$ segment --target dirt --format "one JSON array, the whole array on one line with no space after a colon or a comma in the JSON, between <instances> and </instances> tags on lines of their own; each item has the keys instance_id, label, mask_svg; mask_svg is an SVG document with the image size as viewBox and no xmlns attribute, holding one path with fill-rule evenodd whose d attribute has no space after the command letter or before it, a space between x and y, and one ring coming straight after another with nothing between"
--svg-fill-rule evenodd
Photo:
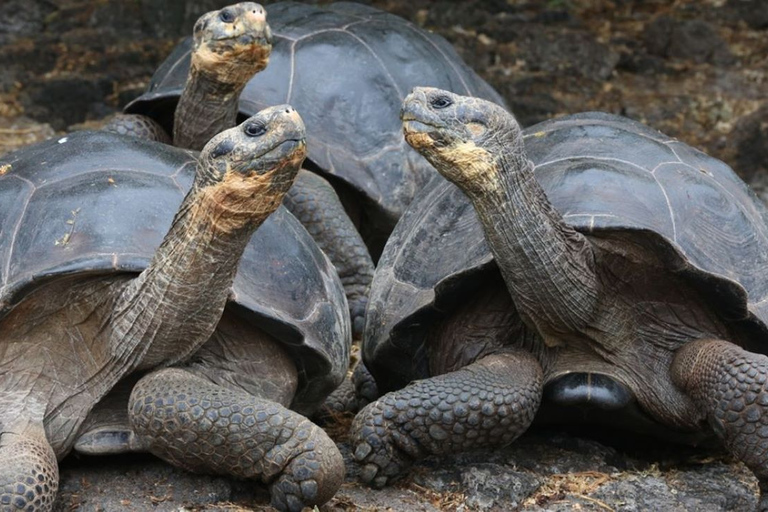
<instances>
[{"instance_id":1,"label":"dirt","mask_svg":"<svg viewBox=\"0 0 768 512\"><path fill-rule=\"evenodd\" d=\"M551 0L538 2L514 0L373 0L364 2L405 17L450 39L464 59L501 93L524 126L555 116L587 110L607 111L638 119L727 162L767 200L768 194L768 0L645 0ZM575 432L571 430L535 428L509 448L488 453L465 454L419 463L405 480L378 492L354 483L356 467L350 460L348 482L323 510L521 510L532 511L749 510L755 507L757 488L753 474L715 447L693 449L618 433ZM151 0L4 0L0 10L0 153L82 126L96 126L144 89L154 69L201 13L223 3L210 0L169 0L161 10ZM233 511L267 510L268 494L263 486L216 477L193 475L173 468L149 456L86 458L71 456L62 465L62 485L56 511L135 510L146 511L212 510ZM341 424L334 429L344 453L350 459Z\"/></svg>"}]
</instances>

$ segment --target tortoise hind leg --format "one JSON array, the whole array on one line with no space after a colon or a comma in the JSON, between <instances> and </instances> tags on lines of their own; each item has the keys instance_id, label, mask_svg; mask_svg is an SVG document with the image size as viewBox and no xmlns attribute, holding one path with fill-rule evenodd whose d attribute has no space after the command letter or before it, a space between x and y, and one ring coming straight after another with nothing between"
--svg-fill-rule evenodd
<instances>
[{"instance_id":1,"label":"tortoise hind leg","mask_svg":"<svg viewBox=\"0 0 768 512\"><path fill-rule=\"evenodd\" d=\"M500 353L487 356L457 371L415 382L370 404L357 415L351 429L351 438L355 457L362 466L361 479L379 488L401 474L413 460L431 455L452 453L474 449L500 447L509 444L527 429L534 417L542 396L542 370L538 362L530 353L520 351Z\"/></svg>"},{"instance_id":2,"label":"tortoise hind leg","mask_svg":"<svg viewBox=\"0 0 768 512\"><path fill-rule=\"evenodd\" d=\"M686 392L706 415L707 421L730 452L744 463L758 478L761 497L757 510L768 512L768 357L750 352L724 340L699 340L681 347L675 356L671 369L673 382Z\"/></svg>"},{"instance_id":3,"label":"tortoise hind leg","mask_svg":"<svg viewBox=\"0 0 768 512\"><path fill-rule=\"evenodd\" d=\"M42 424L28 424L22 427L13 426L9 429L5 426L0 437L0 512L22 511L45 512L52 509L58 486L59 477L57 459L53 449L48 442Z\"/></svg>"},{"instance_id":4,"label":"tortoise hind leg","mask_svg":"<svg viewBox=\"0 0 768 512\"><path fill-rule=\"evenodd\" d=\"M357 338L362 334L368 291L373 275L374 265L364 241L344 209L338 196L332 186L323 178L302 168L298 174L294 184L286 195L283 204L302 224L333 264L343 284L347 298L352 322L353 332Z\"/></svg>"},{"instance_id":5,"label":"tortoise hind leg","mask_svg":"<svg viewBox=\"0 0 768 512\"><path fill-rule=\"evenodd\" d=\"M163 369L143 377L134 388L129 402L129 414L134 431L144 439L149 451L170 463L190 471L209 472L259 480L270 485L272 506L280 510L299 511L304 507L322 504L333 496L343 482L344 466L341 455L332 440L318 427L302 416L272 401L256 397L245 392L220 386L182 369Z\"/></svg>"},{"instance_id":6,"label":"tortoise hind leg","mask_svg":"<svg viewBox=\"0 0 768 512\"><path fill-rule=\"evenodd\" d=\"M170 145L172 142L171 138L159 123L146 116L131 114L118 114L110 119L110 121L102 128L106 131L123 135L131 136L146 140L164 143Z\"/></svg>"}]
</instances>

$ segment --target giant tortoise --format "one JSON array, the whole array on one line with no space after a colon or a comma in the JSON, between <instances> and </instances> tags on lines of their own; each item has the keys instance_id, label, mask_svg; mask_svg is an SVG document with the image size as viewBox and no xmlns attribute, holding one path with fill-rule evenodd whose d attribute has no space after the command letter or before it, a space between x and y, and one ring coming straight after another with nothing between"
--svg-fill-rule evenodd
<instances>
[{"instance_id":1,"label":"giant tortoise","mask_svg":"<svg viewBox=\"0 0 768 512\"><path fill-rule=\"evenodd\" d=\"M427 163L403 141L400 132L399 110L406 94L416 85L428 85L485 98L502 104L503 100L493 89L465 64L447 41L397 16L358 3L342 2L321 6L292 2L267 5L273 45L268 66L247 83L239 98L239 113L247 116L269 105L289 103L302 113L308 132L308 168L326 176L338 190L353 219L357 221L373 254L377 255L393 226L413 196L435 173ZM175 130L174 113L189 73L195 41L188 38L175 48L154 74L146 92L126 106L125 113L148 115L170 132Z\"/></svg>"},{"instance_id":2,"label":"giant tortoise","mask_svg":"<svg viewBox=\"0 0 768 512\"><path fill-rule=\"evenodd\" d=\"M349 327L343 290L329 262L296 219L279 206L305 155L305 131L300 116L285 104L265 110L210 140L197 162L190 151L105 132L79 132L12 153L0 160L0 334L0 510L50 510L58 485L57 460L66 456L76 442L93 451L139 446L182 468L256 479L270 485L274 507L295 510L330 499L342 481L344 470L339 452L326 434L302 415L312 412L343 378L348 362ZM108 437L104 413L121 407L137 440ZM122 400L108 392L129 385L130 400Z\"/></svg>"},{"instance_id":3,"label":"giant tortoise","mask_svg":"<svg viewBox=\"0 0 768 512\"><path fill-rule=\"evenodd\" d=\"M545 122L522 132L514 117L496 104L431 88L417 88L405 101L402 115L405 137L448 179L415 200L390 239L374 278L363 349L364 360L386 395L359 413L351 430L357 459L363 464L362 478L379 486L401 473L412 460L431 454L506 445L526 430L539 412L569 422L580 412L579 419L633 427L682 439L715 435L759 477L762 510L768 476L768 358L764 355L768 330L768 227L765 207L727 165L639 123L604 113L582 113Z\"/></svg>"}]
</instances>

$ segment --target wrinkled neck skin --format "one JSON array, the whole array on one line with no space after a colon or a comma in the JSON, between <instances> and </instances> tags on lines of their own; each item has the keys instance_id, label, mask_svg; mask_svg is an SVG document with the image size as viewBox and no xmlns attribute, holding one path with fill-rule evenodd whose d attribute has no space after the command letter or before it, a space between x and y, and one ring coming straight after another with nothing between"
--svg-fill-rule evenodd
<instances>
[{"instance_id":1,"label":"wrinkled neck skin","mask_svg":"<svg viewBox=\"0 0 768 512\"><path fill-rule=\"evenodd\" d=\"M487 240L516 306L528 325L537 329L548 344L558 344L562 335L585 329L594 316L598 299L598 281L594 271L594 258L591 245L585 237L566 224L561 216L552 206L534 175L532 162L528 160L520 144L509 143L502 146L506 149L495 159L488 152L484 161L487 169L482 180L473 180L473 186L458 184L466 191L478 214Z\"/></svg>"},{"instance_id":2,"label":"wrinkled neck skin","mask_svg":"<svg viewBox=\"0 0 768 512\"><path fill-rule=\"evenodd\" d=\"M232 81L222 80L220 74L206 73L200 71L193 63L185 87L180 97L176 110L173 131L173 142L174 146L200 151L210 139L219 133L234 126L237 120L239 97L247 81L247 77L244 81Z\"/></svg>"},{"instance_id":3,"label":"wrinkled neck skin","mask_svg":"<svg viewBox=\"0 0 768 512\"><path fill-rule=\"evenodd\" d=\"M166 237L157 251L149 267L124 289L111 318L110 346L117 357L129 357L135 370L173 364L185 359L199 348L212 334L224 310L240 258L254 231L278 205L282 196L263 189L272 186L265 175L263 180L245 179L235 173L228 173L220 184L205 187L197 181L183 202Z\"/></svg>"}]
</instances>

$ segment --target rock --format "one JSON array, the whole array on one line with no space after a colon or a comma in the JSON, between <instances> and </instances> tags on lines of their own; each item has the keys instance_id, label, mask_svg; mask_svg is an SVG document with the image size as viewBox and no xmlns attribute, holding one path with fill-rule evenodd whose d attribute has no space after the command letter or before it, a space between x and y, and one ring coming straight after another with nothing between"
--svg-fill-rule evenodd
<instances>
[{"instance_id":1,"label":"rock","mask_svg":"<svg viewBox=\"0 0 768 512\"><path fill-rule=\"evenodd\" d=\"M731 8L735 9L741 19L747 23L751 28L758 29L768 29L768 0L729 0L728 4Z\"/></svg>"},{"instance_id":2,"label":"rock","mask_svg":"<svg viewBox=\"0 0 768 512\"><path fill-rule=\"evenodd\" d=\"M418 484L441 493L452 490L457 491L465 496L464 504L474 510L482 511L497 510L514 510L520 507L525 499L541 486L544 479L530 472L520 471L506 464L486 463L481 462L467 466L459 465L416 475L412 479Z\"/></svg>"},{"instance_id":3,"label":"rock","mask_svg":"<svg viewBox=\"0 0 768 512\"><path fill-rule=\"evenodd\" d=\"M6 120L0 117L0 132L3 136L0 139L0 155L20 148L24 146L39 142L54 136L55 132L49 124L36 122L26 117L19 117L11 121Z\"/></svg>"},{"instance_id":4,"label":"rock","mask_svg":"<svg viewBox=\"0 0 768 512\"><path fill-rule=\"evenodd\" d=\"M40 0L4 0L0 5L0 46L6 45L19 38L29 37L42 31L47 18L55 9L51 2Z\"/></svg>"},{"instance_id":5,"label":"rock","mask_svg":"<svg viewBox=\"0 0 768 512\"><path fill-rule=\"evenodd\" d=\"M103 103L105 97L111 93L112 85L107 79L95 80L84 77L72 76L40 80L27 88L22 95L21 100L27 115L35 120L48 123L56 130L62 130L70 125L83 122L91 116L104 116Z\"/></svg>"},{"instance_id":6,"label":"rock","mask_svg":"<svg viewBox=\"0 0 768 512\"><path fill-rule=\"evenodd\" d=\"M735 58L728 48L727 44L719 35L712 25L702 20L680 20L663 15L656 18L647 26L644 36L644 42L647 49L650 54L666 58L689 60L696 63L712 63L720 65L729 65L735 63Z\"/></svg>"},{"instance_id":7,"label":"rock","mask_svg":"<svg viewBox=\"0 0 768 512\"><path fill-rule=\"evenodd\" d=\"M595 37L584 31L569 31L556 33L534 30L529 33L525 41L519 44L521 52L517 57L524 60L532 71L574 75L597 81L604 80L610 77L619 60L619 55L608 46L597 41Z\"/></svg>"},{"instance_id":8,"label":"rock","mask_svg":"<svg viewBox=\"0 0 768 512\"><path fill-rule=\"evenodd\" d=\"M107 511L168 512L183 510L183 507L204 507L210 511L209 506L230 502L241 502L265 504L269 502L269 496L264 486L208 475L196 475L173 467L149 455L129 455L124 456L68 458L62 465L59 494L53 512L68 512L74 510L85 512Z\"/></svg>"},{"instance_id":9,"label":"rock","mask_svg":"<svg viewBox=\"0 0 768 512\"><path fill-rule=\"evenodd\" d=\"M441 510L500 512L511 510L546 512L613 509L624 512L639 512L648 510L722 512L754 509L757 493L756 480L743 464L731 462L718 447L692 448L619 432L595 433L589 436L552 428L535 427L508 447L488 452L470 452L439 458L428 458L416 464L405 478L381 490L373 490L354 482L361 468L352 460L349 444L341 441L340 446L347 468L347 482L332 501L320 509L326 512L339 512L351 510L407 510L430 512ZM148 455L69 458L61 465L62 485L54 512L69 511L75 505L84 511L109 510L129 510L137 512L165 512L187 510L267 511L269 498L265 485L213 476L191 474L172 467Z\"/></svg>"},{"instance_id":10,"label":"rock","mask_svg":"<svg viewBox=\"0 0 768 512\"><path fill-rule=\"evenodd\" d=\"M756 111L738 120L728 136L728 145L731 150L730 159L733 163L734 170L744 179L748 182L753 181L758 173L768 173L768 102Z\"/></svg>"}]
</instances>

